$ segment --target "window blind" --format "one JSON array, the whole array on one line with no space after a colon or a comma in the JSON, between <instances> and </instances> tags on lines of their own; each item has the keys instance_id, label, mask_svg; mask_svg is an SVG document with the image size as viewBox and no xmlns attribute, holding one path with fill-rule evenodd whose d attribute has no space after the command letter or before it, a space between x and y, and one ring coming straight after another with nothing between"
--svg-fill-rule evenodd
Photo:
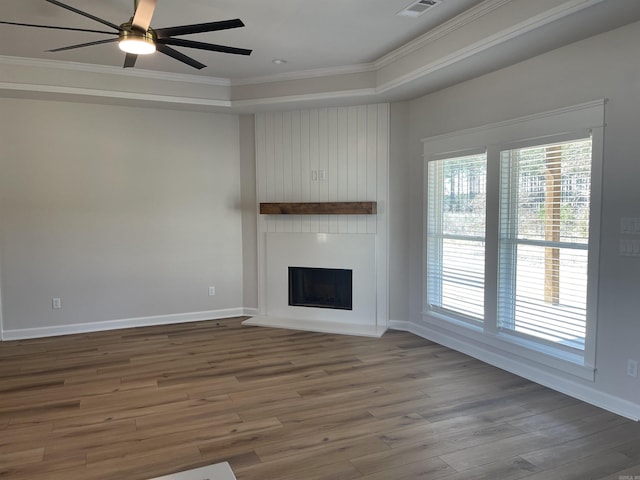
<instances>
[{"instance_id":1,"label":"window blind","mask_svg":"<svg viewBox=\"0 0 640 480\"><path fill-rule=\"evenodd\" d=\"M575 141L501 151L501 180L498 315L498 328L510 333L532 337L571 350L584 350L586 329L589 228L591 185L591 138Z\"/></svg>"},{"instance_id":2,"label":"window blind","mask_svg":"<svg viewBox=\"0 0 640 480\"><path fill-rule=\"evenodd\" d=\"M485 224L486 210L486 156L484 153L431 161L428 165L427 256L427 302L431 308L447 310L476 321L481 321L484 317Z\"/></svg>"}]
</instances>

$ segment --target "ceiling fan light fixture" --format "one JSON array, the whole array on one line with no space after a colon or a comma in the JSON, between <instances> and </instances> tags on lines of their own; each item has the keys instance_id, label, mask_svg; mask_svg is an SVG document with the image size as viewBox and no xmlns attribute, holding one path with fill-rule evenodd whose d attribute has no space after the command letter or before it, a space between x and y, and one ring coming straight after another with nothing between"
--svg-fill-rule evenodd
<instances>
[{"instance_id":1,"label":"ceiling fan light fixture","mask_svg":"<svg viewBox=\"0 0 640 480\"><path fill-rule=\"evenodd\" d=\"M154 53L156 50L154 35L149 31L145 32L141 32L122 30L120 36L118 45L121 50L127 53L138 55L144 55Z\"/></svg>"}]
</instances>

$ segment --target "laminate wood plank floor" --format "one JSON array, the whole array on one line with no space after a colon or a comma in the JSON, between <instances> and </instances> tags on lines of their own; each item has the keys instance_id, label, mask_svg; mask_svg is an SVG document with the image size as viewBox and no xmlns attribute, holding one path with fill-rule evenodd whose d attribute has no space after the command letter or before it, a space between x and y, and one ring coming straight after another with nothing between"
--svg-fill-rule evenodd
<instances>
[{"instance_id":1,"label":"laminate wood plank floor","mask_svg":"<svg viewBox=\"0 0 640 480\"><path fill-rule=\"evenodd\" d=\"M377 339L242 326L240 318L0 343L0 480L142 480L229 460L238 480L399 480L408 479L480 480L603 479L640 478L640 425L405 332L391 331Z\"/></svg>"}]
</instances>

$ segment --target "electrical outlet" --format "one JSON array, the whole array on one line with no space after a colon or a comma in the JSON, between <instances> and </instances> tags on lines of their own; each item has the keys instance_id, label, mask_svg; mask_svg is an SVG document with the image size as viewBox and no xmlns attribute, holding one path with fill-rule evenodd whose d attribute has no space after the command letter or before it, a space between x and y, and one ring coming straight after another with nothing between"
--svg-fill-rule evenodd
<instances>
[{"instance_id":1,"label":"electrical outlet","mask_svg":"<svg viewBox=\"0 0 640 480\"><path fill-rule=\"evenodd\" d=\"M60 298L55 297L53 298L52 299L52 308L55 309L61 309L62 307Z\"/></svg>"},{"instance_id":2,"label":"electrical outlet","mask_svg":"<svg viewBox=\"0 0 640 480\"><path fill-rule=\"evenodd\" d=\"M208 295L211 296L215 296L215 288L214 286L210 286L208 290Z\"/></svg>"},{"instance_id":3,"label":"electrical outlet","mask_svg":"<svg viewBox=\"0 0 640 480\"><path fill-rule=\"evenodd\" d=\"M638 375L638 360L628 359L627 364L627 375L633 377L637 377Z\"/></svg>"}]
</instances>

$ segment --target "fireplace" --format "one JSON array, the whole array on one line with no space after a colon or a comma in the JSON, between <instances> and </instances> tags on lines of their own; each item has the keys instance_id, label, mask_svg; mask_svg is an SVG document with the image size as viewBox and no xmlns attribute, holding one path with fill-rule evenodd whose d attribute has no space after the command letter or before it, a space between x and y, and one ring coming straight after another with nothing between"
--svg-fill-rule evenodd
<instances>
[{"instance_id":1,"label":"fireplace","mask_svg":"<svg viewBox=\"0 0 640 480\"><path fill-rule=\"evenodd\" d=\"M386 313L385 277L378 274L379 263L376 254L380 242L375 234L357 233L288 232L264 232L264 250L260 252L260 313L243 322L247 325L253 325L379 337L386 331L386 322L379 321Z\"/></svg>"},{"instance_id":2,"label":"fireplace","mask_svg":"<svg viewBox=\"0 0 640 480\"><path fill-rule=\"evenodd\" d=\"M352 310L352 270L346 269L322 268L294 267L288 267L289 305L294 306Z\"/></svg>"}]
</instances>

